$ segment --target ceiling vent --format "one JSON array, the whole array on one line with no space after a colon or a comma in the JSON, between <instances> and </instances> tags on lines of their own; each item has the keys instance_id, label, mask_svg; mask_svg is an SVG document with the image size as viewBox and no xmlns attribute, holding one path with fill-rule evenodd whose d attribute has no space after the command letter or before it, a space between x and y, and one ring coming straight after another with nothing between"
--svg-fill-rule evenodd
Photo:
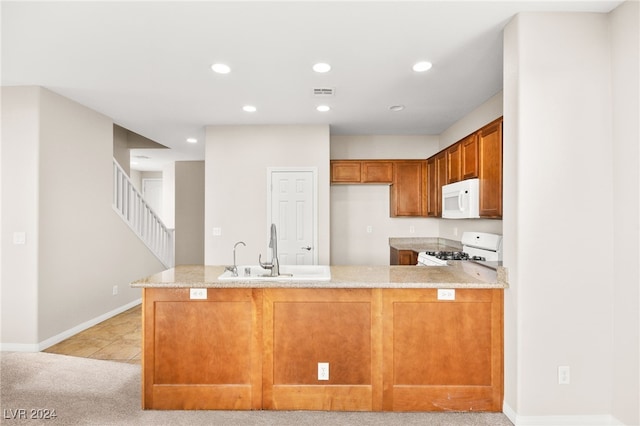
<instances>
[{"instance_id":1,"label":"ceiling vent","mask_svg":"<svg viewBox=\"0 0 640 426\"><path fill-rule=\"evenodd\" d=\"M329 97L334 96L335 92L334 88L314 88L313 91L313 95L317 97Z\"/></svg>"}]
</instances>

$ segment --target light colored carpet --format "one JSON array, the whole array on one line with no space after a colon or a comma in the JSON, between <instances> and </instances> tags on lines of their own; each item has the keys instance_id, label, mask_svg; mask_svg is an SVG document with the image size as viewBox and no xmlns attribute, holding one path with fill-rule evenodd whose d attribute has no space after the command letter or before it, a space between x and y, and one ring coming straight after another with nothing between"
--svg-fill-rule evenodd
<instances>
[{"instance_id":1,"label":"light colored carpet","mask_svg":"<svg viewBox=\"0 0 640 426\"><path fill-rule=\"evenodd\" d=\"M308 425L416 425L513 426L506 416L501 413L375 413L300 411L158 411L141 409L140 367L135 365L45 353L22 353L2 352L0 376L0 423L8 425L127 425ZM22 408L29 418L32 410L42 409L55 410L57 416L54 420L11 419Z\"/></svg>"}]
</instances>

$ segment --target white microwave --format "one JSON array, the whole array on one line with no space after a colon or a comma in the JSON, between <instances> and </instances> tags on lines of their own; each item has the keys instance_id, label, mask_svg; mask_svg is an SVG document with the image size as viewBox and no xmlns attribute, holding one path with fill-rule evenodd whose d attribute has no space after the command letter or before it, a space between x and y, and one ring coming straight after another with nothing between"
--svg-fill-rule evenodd
<instances>
[{"instance_id":1,"label":"white microwave","mask_svg":"<svg viewBox=\"0 0 640 426\"><path fill-rule=\"evenodd\" d=\"M479 179L475 178L461 181L442 186L442 218L456 219L479 218Z\"/></svg>"}]
</instances>

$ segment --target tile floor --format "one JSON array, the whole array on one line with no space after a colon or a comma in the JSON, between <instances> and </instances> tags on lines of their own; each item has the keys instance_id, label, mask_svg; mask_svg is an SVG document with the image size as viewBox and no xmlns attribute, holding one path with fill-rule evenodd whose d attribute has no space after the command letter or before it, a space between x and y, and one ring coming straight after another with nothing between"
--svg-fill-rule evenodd
<instances>
[{"instance_id":1,"label":"tile floor","mask_svg":"<svg viewBox=\"0 0 640 426\"><path fill-rule=\"evenodd\" d=\"M141 364L141 329L142 325L141 310L141 304L122 313L100 323L44 350L44 352L89 358L115 361L136 364Z\"/></svg>"}]
</instances>

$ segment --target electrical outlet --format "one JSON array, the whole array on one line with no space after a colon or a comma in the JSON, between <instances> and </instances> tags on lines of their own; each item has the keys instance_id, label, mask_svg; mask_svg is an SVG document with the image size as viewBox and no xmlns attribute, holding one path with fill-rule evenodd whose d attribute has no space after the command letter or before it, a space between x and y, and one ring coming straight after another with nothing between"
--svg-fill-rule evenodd
<instances>
[{"instance_id":1,"label":"electrical outlet","mask_svg":"<svg viewBox=\"0 0 640 426\"><path fill-rule=\"evenodd\" d=\"M26 244L26 233L24 232L14 232L13 235L13 244L18 245L22 245Z\"/></svg>"},{"instance_id":2,"label":"electrical outlet","mask_svg":"<svg viewBox=\"0 0 640 426\"><path fill-rule=\"evenodd\" d=\"M415 228L414 226L410 226L409 229L409 233L414 234L415 232Z\"/></svg>"},{"instance_id":3,"label":"electrical outlet","mask_svg":"<svg viewBox=\"0 0 640 426\"><path fill-rule=\"evenodd\" d=\"M366 226L366 232L368 233L372 233L372 229L373 230L371 225L367 225L369 226Z\"/></svg>"},{"instance_id":4,"label":"electrical outlet","mask_svg":"<svg viewBox=\"0 0 640 426\"><path fill-rule=\"evenodd\" d=\"M438 289L437 292L437 299L440 300L455 300L455 289Z\"/></svg>"},{"instance_id":5,"label":"electrical outlet","mask_svg":"<svg viewBox=\"0 0 640 426\"><path fill-rule=\"evenodd\" d=\"M222 229L219 227L214 227L212 231L212 235L215 236L221 236L222 234Z\"/></svg>"},{"instance_id":6,"label":"electrical outlet","mask_svg":"<svg viewBox=\"0 0 640 426\"><path fill-rule=\"evenodd\" d=\"M318 380L329 380L329 363L327 362L319 362L318 365Z\"/></svg>"},{"instance_id":7,"label":"electrical outlet","mask_svg":"<svg viewBox=\"0 0 640 426\"><path fill-rule=\"evenodd\" d=\"M558 369L558 384L565 385L566 385L570 384L570 367L568 366L559 366Z\"/></svg>"},{"instance_id":8,"label":"electrical outlet","mask_svg":"<svg viewBox=\"0 0 640 426\"><path fill-rule=\"evenodd\" d=\"M114 296L118 294L118 285L114 285L112 289L112 295L114 295Z\"/></svg>"},{"instance_id":9,"label":"electrical outlet","mask_svg":"<svg viewBox=\"0 0 640 426\"><path fill-rule=\"evenodd\" d=\"M190 299L195 300L206 300L207 298L207 289L205 288L190 288Z\"/></svg>"}]
</instances>

